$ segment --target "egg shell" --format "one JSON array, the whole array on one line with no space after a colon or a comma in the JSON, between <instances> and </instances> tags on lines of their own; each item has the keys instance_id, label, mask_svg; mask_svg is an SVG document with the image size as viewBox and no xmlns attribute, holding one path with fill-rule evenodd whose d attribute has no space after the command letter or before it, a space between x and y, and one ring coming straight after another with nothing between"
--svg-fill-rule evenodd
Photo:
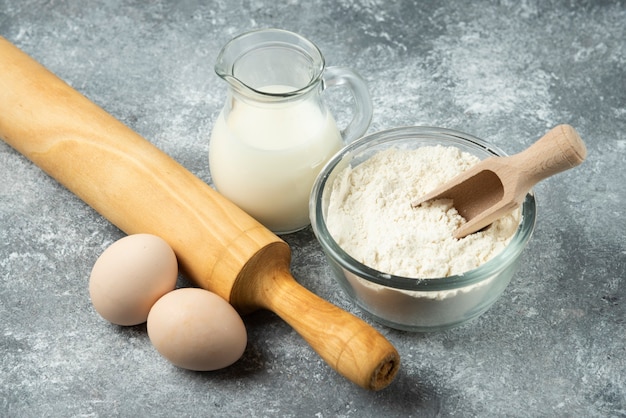
<instances>
[{"instance_id":1,"label":"egg shell","mask_svg":"<svg viewBox=\"0 0 626 418\"><path fill-rule=\"evenodd\" d=\"M156 301L162 296L175 288L178 274L178 266L176 256L173 250L162 238L149 234L133 234L125 237L115 242L106 249L95 262L91 272L89 284L89 291L92 303L96 311L105 319L115 324L125 326L136 325L146 321L150 310Z\"/></svg>"},{"instance_id":2,"label":"egg shell","mask_svg":"<svg viewBox=\"0 0 626 418\"><path fill-rule=\"evenodd\" d=\"M235 309L221 297L207 290L196 288L181 288L167 294L157 301L149 313L147 324L147 329L150 340L159 353L176 366L186 369L198 371L211 371L226 367L234 363L242 356L247 344L247 335L244 323Z\"/></svg>"}]
</instances>

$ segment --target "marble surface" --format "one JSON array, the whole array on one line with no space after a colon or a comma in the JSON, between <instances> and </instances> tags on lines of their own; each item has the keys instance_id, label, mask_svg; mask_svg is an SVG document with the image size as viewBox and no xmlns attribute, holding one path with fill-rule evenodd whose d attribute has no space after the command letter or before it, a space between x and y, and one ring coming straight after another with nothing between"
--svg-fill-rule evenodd
<instances>
[{"instance_id":1,"label":"marble surface","mask_svg":"<svg viewBox=\"0 0 626 418\"><path fill-rule=\"evenodd\" d=\"M275 27L296 31L317 43L330 65L350 66L367 79L375 109L369 132L404 125L429 125L456 129L487 139L511 154L524 149L557 123L573 124L589 148L588 160L580 167L543 182L535 188L539 209L537 227L519 271L497 304L479 319L451 331L423 334L395 331L370 321L348 301L334 281L310 228L285 237L294 252L293 274L304 287L373 324L396 346L402 358L402 369L390 387L376 393L360 389L331 370L293 330L272 313L259 311L245 318L250 340L242 360L219 372L196 373L178 369L160 357L150 343L144 325L127 328L113 326L97 316L90 303L87 286L90 269L98 254L124 234L1 140L0 151L0 417L250 416L257 417L471 416L492 417L561 416L626 417L626 170L626 5L620 1L387 1L380 0L264 1L162 1L114 0L98 1L0 0L0 33L103 108L159 147L210 184L207 156L209 132L225 98L225 86L212 71L217 52L231 37L254 28ZM341 123L343 96L328 94Z\"/></svg>"}]
</instances>

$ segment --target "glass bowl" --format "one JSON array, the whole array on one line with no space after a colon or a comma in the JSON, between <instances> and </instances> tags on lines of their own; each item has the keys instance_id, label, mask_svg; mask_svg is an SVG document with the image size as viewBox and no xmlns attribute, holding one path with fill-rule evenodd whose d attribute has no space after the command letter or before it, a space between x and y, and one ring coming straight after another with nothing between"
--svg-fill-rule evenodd
<instances>
[{"instance_id":1,"label":"glass bowl","mask_svg":"<svg viewBox=\"0 0 626 418\"><path fill-rule=\"evenodd\" d=\"M310 215L312 228L328 260L336 279L352 301L375 320L396 329L421 332L444 330L460 325L479 316L490 308L504 291L519 266L521 255L533 232L536 218L536 204L532 192L527 195L521 207L521 221L514 235L504 250L482 265L465 273L442 278L412 278L396 276L380 272L361 263L350 256L340 247L329 233L325 221L332 184L338 173L348 166L355 167L378 152L389 148L406 149L437 145L454 146L483 159L490 156L506 156L504 152L485 141L464 133L448 129L429 127L401 127L371 134L349 144L331 158L319 174L312 189L310 203Z\"/></svg>"}]
</instances>

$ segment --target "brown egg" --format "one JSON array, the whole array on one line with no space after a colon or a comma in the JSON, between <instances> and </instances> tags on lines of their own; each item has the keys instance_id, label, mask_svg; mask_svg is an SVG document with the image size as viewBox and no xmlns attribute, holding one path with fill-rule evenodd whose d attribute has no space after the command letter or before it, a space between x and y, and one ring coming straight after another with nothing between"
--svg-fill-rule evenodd
<instances>
[{"instance_id":1,"label":"brown egg","mask_svg":"<svg viewBox=\"0 0 626 418\"><path fill-rule=\"evenodd\" d=\"M247 345L247 333L242 319L233 307L221 297L206 290L195 288L182 288L169 293L160 298L150 311L147 322L148 336L158 352L176 366L190 370L203 371L217 370L231 365L241 357Z\"/></svg>"},{"instance_id":2,"label":"brown egg","mask_svg":"<svg viewBox=\"0 0 626 418\"><path fill-rule=\"evenodd\" d=\"M178 272L177 258L171 248L162 238L149 234L137 234L127 236L115 242L102 253L93 266L90 277L89 288L90 297L96 311L105 319L115 324L127 326L140 324L146 321L150 310L156 301L162 296L175 288Z\"/></svg>"}]
</instances>

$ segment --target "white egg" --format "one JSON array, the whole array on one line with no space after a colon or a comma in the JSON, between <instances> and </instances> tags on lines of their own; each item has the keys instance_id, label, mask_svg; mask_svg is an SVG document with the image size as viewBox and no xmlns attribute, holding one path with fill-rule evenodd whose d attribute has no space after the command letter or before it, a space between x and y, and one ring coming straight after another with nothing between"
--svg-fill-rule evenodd
<instances>
[{"instance_id":1,"label":"white egg","mask_svg":"<svg viewBox=\"0 0 626 418\"><path fill-rule=\"evenodd\" d=\"M148 336L158 352L176 366L190 370L203 371L217 370L231 365L242 356L247 344L247 335L244 323L234 308L221 297L209 291L197 288L181 288L165 295L156 302L150 311L147 322Z\"/></svg>"},{"instance_id":2,"label":"white egg","mask_svg":"<svg viewBox=\"0 0 626 418\"><path fill-rule=\"evenodd\" d=\"M127 326L140 324L146 321L150 310L156 301L162 296L175 288L178 272L177 260L173 250L163 239L154 235L146 234L136 234L127 236L115 242L102 253L93 266L90 277L89 288L90 297L96 311L105 319L115 324Z\"/></svg>"}]
</instances>

